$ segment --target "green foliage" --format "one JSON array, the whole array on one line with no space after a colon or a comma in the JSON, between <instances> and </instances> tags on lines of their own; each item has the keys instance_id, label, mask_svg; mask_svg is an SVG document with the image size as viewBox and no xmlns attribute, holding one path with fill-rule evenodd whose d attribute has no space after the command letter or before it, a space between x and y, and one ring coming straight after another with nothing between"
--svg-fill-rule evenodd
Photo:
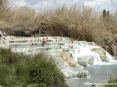
<instances>
[{"instance_id":1,"label":"green foliage","mask_svg":"<svg viewBox=\"0 0 117 87\"><path fill-rule=\"evenodd\" d=\"M107 87L117 87L117 79L111 79L108 81L108 85L104 86Z\"/></svg>"},{"instance_id":2,"label":"green foliage","mask_svg":"<svg viewBox=\"0 0 117 87\"><path fill-rule=\"evenodd\" d=\"M33 87L67 87L65 81L64 77L63 75L54 63L54 61L46 56L42 55L43 54L36 55L32 57L26 56L24 56L20 54L12 53L10 50L0 49L0 84L4 86L13 87L17 86L24 87L28 87L26 86Z\"/></svg>"}]
</instances>

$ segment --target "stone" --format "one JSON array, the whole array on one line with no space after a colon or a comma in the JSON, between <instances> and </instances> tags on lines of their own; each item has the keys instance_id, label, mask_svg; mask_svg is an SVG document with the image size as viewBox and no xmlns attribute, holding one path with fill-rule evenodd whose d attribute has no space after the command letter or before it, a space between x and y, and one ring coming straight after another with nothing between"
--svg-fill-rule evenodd
<instances>
[{"instance_id":1,"label":"stone","mask_svg":"<svg viewBox=\"0 0 117 87\"><path fill-rule=\"evenodd\" d=\"M102 48L95 48L91 50L94 51L96 53L100 56L101 60L105 62L108 61L106 54L106 51Z\"/></svg>"},{"instance_id":2,"label":"stone","mask_svg":"<svg viewBox=\"0 0 117 87\"><path fill-rule=\"evenodd\" d=\"M89 65L93 65L94 59L92 56L81 56L83 57L78 57L78 63L83 66L86 67Z\"/></svg>"}]
</instances>

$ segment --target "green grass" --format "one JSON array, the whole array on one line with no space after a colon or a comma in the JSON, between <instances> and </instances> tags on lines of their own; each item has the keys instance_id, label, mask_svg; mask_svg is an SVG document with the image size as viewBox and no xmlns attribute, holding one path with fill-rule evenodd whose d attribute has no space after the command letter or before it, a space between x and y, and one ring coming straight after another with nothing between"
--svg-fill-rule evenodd
<instances>
[{"instance_id":1,"label":"green grass","mask_svg":"<svg viewBox=\"0 0 117 87\"><path fill-rule=\"evenodd\" d=\"M111 79L108 81L108 85L104 86L107 87L117 87L117 79Z\"/></svg>"},{"instance_id":2,"label":"green grass","mask_svg":"<svg viewBox=\"0 0 117 87\"><path fill-rule=\"evenodd\" d=\"M66 84L65 80L63 75L57 67L52 59L48 59L48 57L41 54L36 55L32 57L26 56L20 54L12 53L10 50L0 49L0 83L2 86L13 87L18 86L23 87L27 87L29 85L32 87L67 87ZM35 86L32 86L33 85Z\"/></svg>"}]
</instances>

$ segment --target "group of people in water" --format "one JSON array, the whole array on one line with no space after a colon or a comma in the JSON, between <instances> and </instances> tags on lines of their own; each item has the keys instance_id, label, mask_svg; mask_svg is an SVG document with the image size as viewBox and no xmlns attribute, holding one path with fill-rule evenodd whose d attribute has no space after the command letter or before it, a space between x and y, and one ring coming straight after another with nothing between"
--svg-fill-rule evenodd
<instances>
[{"instance_id":1,"label":"group of people in water","mask_svg":"<svg viewBox=\"0 0 117 87\"><path fill-rule=\"evenodd\" d=\"M36 38L36 37L30 37L30 38L27 38L27 41L26 42L28 42L31 43L31 45L35 45L36 44L35 42L41 42L42 43L42 46L45 46L49 42L53 43L53 42L58 42L58 43L64 41L61 37L60 39L55 38L55 39L52 39L48 37L40 37L40 38ZM20 43L20 42L23 42L23 39L21 37L10 37L11 40L11 43L17 42L16 41ZM0 39L2 37L3 40L6 40L7 38L8 37L6 33L3 33L0 31ZM69 45L69 48L73 48L73 45L72 46L73 42L71 42L71 45ZM21 39L21 41L17 39ZM23 37L25 40L26 38ZM25 43L25 41L24 42ZM18 40L18 41L17 40Z\"/></svg>"}]
</instances>

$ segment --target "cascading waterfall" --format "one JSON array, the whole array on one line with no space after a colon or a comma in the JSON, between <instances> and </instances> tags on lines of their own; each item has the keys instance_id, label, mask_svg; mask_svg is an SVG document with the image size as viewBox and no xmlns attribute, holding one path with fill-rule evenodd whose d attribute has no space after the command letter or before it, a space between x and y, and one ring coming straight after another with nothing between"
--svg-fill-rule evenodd
<instances>
[{"instance_id":1,"label":"cascading waterfall","mask_svg":"<svg viewBox=\"0 0 117 87\"><path fill-rule=\"evenodd\" d=\"M117 63L117 60L113 59L115 58L113 57L108 53L107 52L107 57L109 61L109 62L113 63Z\"/></svg>"},{"instance_id":2,"label":"cascading waterfall","mask_svg":"<svg viewBox=\"0 0 117 87\"><path fill-rule=\"evenodd\" d=\"M74 41L69 38L65 37L55 37L57 36L50 37L31 37L20 37L18 38L14 36L6 36L8 37L2 36L0 40L0 47L3 48L8 47L9 49L10 47L12 52L21 53L28 55L34 55L40 53L44 53L52 57L55 61L59 68L62 70L66 77L77 77L77 76L80 71L86 74L87 74L86 70L83 68L90 65L103 65L117 63L109 53L94 43L83 41ZM45 41L45 38L46 38L46 42L43 47L42 45L44 39ZM106 61L104 63L103 57L104 55L104 59L108 61Z\"/></svg>"},{"instance_id":3,"label":"cascading waterfall","mask_svg":"<svg viewBox=\"0 0 117 87\"><path fill-rule=\"evenodd\" d=\"M79 56L88 56L86 55L91 56L92 56L94 61L94 63L92 64L96 65L102 63L102 61L99 55L94 52L92 52L88 49L85 47L79 46L80 52L79 53L77 52L74 53L77 54L77 58Z\"/></svg>"},{"instance_id":4,"label":"cascading waterfall","mask_svg":"<svg viewBox=\"0 0 117 87\"><path fill-rule=\"evenodd\" d=\"M103 63L102 58L101 60L100 55L93 52L89 54L92 55L94 59L94 61L93 65L99 65Z\"/></svg>"},{"instance_id":5,"label":"cascading waterfall","mask_svg":"<svg viewBox=\"0 0 117 87\"><path fill-rule=\"evenodd\" d=\"M93 60L93 65L103 65L110 64L117 63L116 59L115 61L114 59L109 53L105 51L106 53L106 60L108 61L102 61L101 55L95 52L90 50L90 48L80 45L74 46L75 49L70 52L71 53L73 57L75 62L77 62L79 57L86 56L93 56L91 57L95 60ZM95 45L95 47L96 47L96 46ZM98 46L97 47L98 49ZM76 49L76 47L77 47L77 48Z\"/></svg>"}]
</instances>

